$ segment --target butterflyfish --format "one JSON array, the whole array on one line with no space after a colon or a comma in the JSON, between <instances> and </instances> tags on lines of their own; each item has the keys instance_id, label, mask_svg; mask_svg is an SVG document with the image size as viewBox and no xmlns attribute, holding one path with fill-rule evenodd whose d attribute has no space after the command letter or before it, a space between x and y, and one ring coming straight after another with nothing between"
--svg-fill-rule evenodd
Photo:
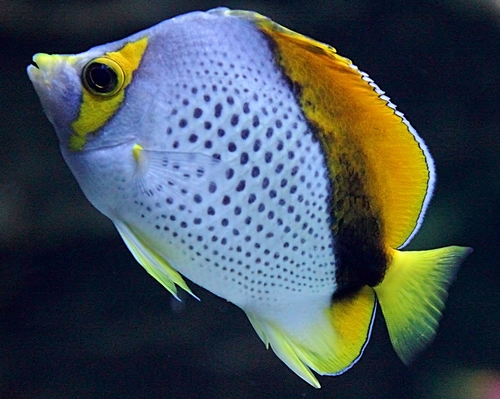
<instances>
[{"instance_id":1,"label":"butterflyfish","mask_svg":"<svg viewBox=\"0 0 500 399\"><path fill-rule=\"evenodd\" d=\"M184 277L244 310L260 339L294 372L314 387L321 387L315 375L339 375L359 361L370 335L378 304L381 308L393 347L403 363L408 363L434 338L451 280L470 248L454 246L424 251L402 251L420 229L435 183L434 163L422 138L370 78L330 46L294 32L257 13L219 8L205 12L194 12L170 19L119 41L102 45L76 55L36 54L27 70L44 110L57 133L63 157L90 203L113 222L130 251L147 272L176 297L179 289L192 293Z\"/></svg>"}]
</instances>

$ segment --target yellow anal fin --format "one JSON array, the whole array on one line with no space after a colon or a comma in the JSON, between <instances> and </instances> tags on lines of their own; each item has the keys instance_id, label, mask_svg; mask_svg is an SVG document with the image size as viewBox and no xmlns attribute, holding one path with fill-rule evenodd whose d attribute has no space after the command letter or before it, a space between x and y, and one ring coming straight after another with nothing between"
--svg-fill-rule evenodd
<instances>
[{"instance_id":1,"label":"yellow anal fin","mask_svg":"<svg viewBox=\"0 0 500 399\"><path fill-rule=\"evenodd\" d=\"M179 299L177 295L177 285L197 299L185 282L181 275L176 271L158 254L124 222L113 221L118 231L129 249L135 258L146 270L149 274L153 277L177 299Z\"/></svg>"},{"instance_id":2,"label":"yellow anal fin","mask_svg":"<svg viewBox=\"0 0 500 399\"><path fill-rule=\"evenodd\" d=\"M323 375L337 375L343 373L355 364L360 358L369 339L375 314L376 304L375 295L372 288L363 287L360 291L347 298L337 301L329 308L320 313L317 320L307 325L306 329L297 330L294 326L293 318L301 318L300 314L294 313L289 323L277 323L261 318L256 314L247 311L247 315L258 334L265 344L270 346L279 358L298 375L314 387L319 388L320 384L311 370Z\"/></svg>"},{"instance_id":3,"label":"yellow anal fin","mask_svg":"<svg viewBox=\"0 0 500 399\"><path fill-rule=\"evenodd\" d=\"M331 308L330 313L333 326L338 335L338 348L336 352L342 368L341 372L345 371L353 365L361 356L371 334L371 330L375 316L376 304L375 295L372 288L365 286L359 291L347 297L341 299L335 300Z\"/></svg>"},{"instance_id":4,"label":"yellow anal fin","mask_svg":"<svg viewBox=\"0 0 500 399\"><path fill-rule=\"evenodd\" d=\"M452 280L459 265L472 250L465 247L452 246L438 249L423 251L403 251L391 250L390 254L392 258L384 279L375 289L376 294L385 319L392 344L396 352L402 361L407 364L434 338L445 302L447 295L447 289Z\"/></svg>"},{"instance_id":5,"label":"yellow anal fin","mask_svg":"<svg viewBox=\"0 0 500 399\"><path fill-rule=\"evenodd\" d=\"M354 175L363 181L363 194L369 198L372 211L382 222L383 241L392 248L398 248L405 245L417 231L432 193L434 178L433 162L423 141L409 123L370 78L353 65L351 61L339 55L334 48L292 31L261 15L252 12L224 10L224 14L238 17L250 21L273 42L277 61L296 89L298 99L307 118L316 128L326 156L331 178L334 182L337 198L344 198L352 193L349 183ZM344 221L349 223L349 216L367 212L362 206L352 202L345 202L334 210L336 218L348 218ZM349 168L345 170L347 160Z\"/></svg>"},{"instance_id":6,"label":"yellow anal fin","mask_svg":"<svg viewBox=\"0 0 500 399\"><path fill-rule=\"evenodd\" d=\"M311 371L309 366L301 355L305 351L302 347L296 344L281 328L251 312L246 312L248 318L259 336L268 349L270 345L276 355L294 372L300 377L314 387L319 389L321 386L317 379Z\"/></svg>"}]
</instances>

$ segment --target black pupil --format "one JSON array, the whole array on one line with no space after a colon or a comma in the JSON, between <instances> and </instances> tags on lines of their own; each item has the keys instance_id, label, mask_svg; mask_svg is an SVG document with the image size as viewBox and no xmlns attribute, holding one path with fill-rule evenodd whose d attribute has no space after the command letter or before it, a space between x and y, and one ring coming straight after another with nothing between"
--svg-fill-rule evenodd
<instances>
[{"instance_id":1,"label":"black pupil","mask_svg":"<svg viewBox=\"0 0 500 399\"><path fill-rule=\"evenodd\" d=\"M99 93L110 93L116 88L117 84L117 76L115 72L108 66L104 64L95 62L88 65L85 71L85 79L89 87L93 90Z\"/></svg>"}]
</instances>

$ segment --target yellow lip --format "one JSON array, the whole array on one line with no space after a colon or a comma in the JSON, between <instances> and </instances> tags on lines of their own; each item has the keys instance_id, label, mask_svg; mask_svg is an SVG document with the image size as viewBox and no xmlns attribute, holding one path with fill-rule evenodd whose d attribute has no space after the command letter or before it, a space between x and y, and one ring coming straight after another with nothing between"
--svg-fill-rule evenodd
<instances>
[{"instance_id":1,"label":"yellow lip","mask_svg":"<svg viewBox=\"0 0 500 399\"><path fill-rule=\"evenodd\" d=\"M54 55L43 53L37 53L32 58L33 62L37 65L39 69L52 69L55 65L59 63L64 62L70 65L75 64L77 57L70 55L60 55L56 54Z\"/></svg>"},{"instance_id":2,"label":"yellow lip","mask_svg":"<svg viewBox=\"0 0 500 399\"><path fill-rule=\"evenodd\" d=\"M32 59L32 64L27 67L27 72L29 77L32 82L36 80L40 80L41 74L41 72L38 65L35 60L39 54L36 54Z\"/></svg>"},{"instance_id":3,"label":"yellow lip","mask_svg":"<svg viewBox=\"0 0 500 399\"><path fill-rule=\"evenodd\" d=\"M50 85L51 81L51 77L54 66L57 62L59 57L43 53L37 53L32 57L33 64L28 67L27 71L29 76L32 81L37 81L38 83L42 83L46 85Z\"/></svg>"},{"instance_id":4,"label":"yellow lip","mask_svg":"<svg viewBox=\"0 0 500 399\"><path fill-rule=\"evenodd\" d=\"M50 68L54 65L56 61L59 56L50 55L45 53L37 53L32 58L33 62L37 65L39 69L46 69Z\"/></svg>"},{"instance_id":5,"label":"yellow lip","mask_svg":"<svg viewBox=\"0 0 500 399\"><path fill-rule=\"evenodd\" d=\"M28 65L27 72L29 77L32 82L37 82L38 84L42 84L46 86L50 86L53 80L53 76L60 65L67 64L71 65L76 61L76 57L69 55L52 55L44 53L37 53L32 58L32 65Z\"/></svg>"}]
</instances>

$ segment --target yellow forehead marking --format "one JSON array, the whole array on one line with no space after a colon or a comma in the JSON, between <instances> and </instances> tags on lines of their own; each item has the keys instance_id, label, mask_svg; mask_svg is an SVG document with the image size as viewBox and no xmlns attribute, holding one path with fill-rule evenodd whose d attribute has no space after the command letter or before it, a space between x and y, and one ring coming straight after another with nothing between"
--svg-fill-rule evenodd
<instances>
[{"instance_id":1,"label":"yellow forehead marking","mask_svg":"<svg viewBox=\"0 0 500 399\"><path fill-rule=\"evenodd\" d=\"M82 85L82 101L78 117L72 124L72 129L74 133L70 138L69 143L69 149L73 151L78 151L82 150L87 140L87 136L105 125L108 120L114 115L121 105L125 97L125 88L130 84L134 71L138 68L148 43L148 37L144 37L138 41L126 44L120 51L106 53L103 57L111 59L121 67L124 73L124 82L120 91L115 96L102 96L91 93Z\"/></svg>"}]
</instances>

